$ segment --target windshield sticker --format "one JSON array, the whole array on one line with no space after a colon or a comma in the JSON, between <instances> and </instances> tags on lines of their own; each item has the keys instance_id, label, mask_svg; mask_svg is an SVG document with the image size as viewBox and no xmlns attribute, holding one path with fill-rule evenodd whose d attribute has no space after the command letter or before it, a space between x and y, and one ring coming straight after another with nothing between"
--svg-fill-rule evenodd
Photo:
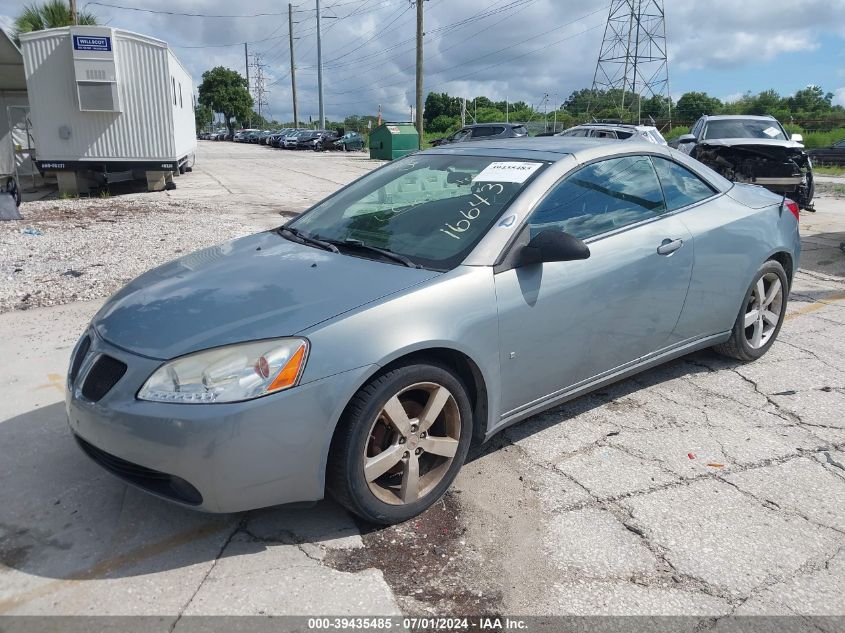
<instances>
[{"instance_id":1,"label":"windshield sticker","mask_svg":"<svg viewBox=\"0 0 845 633\"><path fill-rule=\"evenodd\" d=\"M772 138L776 137L780 134L779 130L771 126L764 130L763 129L763 133Z\"/></svg>"},{"instance_id":2,"label":"windshield sticker","mask_svg":"<svg viewBox=\"0 0 845 633\"><path fill-rule=\"evenodd\" d=\"M531 162L493 162L480 172L473 180L473 182L500 182L523 183L537 170L543 165L541 163Z\"/></svg>"}]
</instances>

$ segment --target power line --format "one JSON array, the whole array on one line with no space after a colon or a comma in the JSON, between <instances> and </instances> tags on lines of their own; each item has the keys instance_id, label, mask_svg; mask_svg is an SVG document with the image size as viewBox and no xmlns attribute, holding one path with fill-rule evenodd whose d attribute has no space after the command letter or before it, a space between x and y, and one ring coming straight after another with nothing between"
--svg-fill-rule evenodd
<instances>
[{"instance_id":1,"label":"power line","mask_svg":"<svg viewBox=\"0 0 845 633\"><path fill-rule=\"evenodd\" d=\"M458 46L462 45L467 41L475 37L482 32L487 30L512 17L516 13L510 13L504 17L464 38L452 45L437 51L441 55L447 51ZM381 77L382 80L398 75L404 74L404 71L414 67L414 63L401 68L396 72L386 76ZM424 42L429 43L446 36L453 31L447 31L438 36L427 39ZM355 88L350 90L333 92L336 95L359 91L361 89ZM538 0L528 0L526 4L518 8L520 11ZM388 62L411 50L411 49L385 61Z\"/></svg>"},{"instance_id":2,"label":"power line","mask_svg":"<svg viewBox=\"0 0 845 633\"><path fill-rule=\"evenodd\" d=\"M427 34L441 33L435 37L429 37L424 41L431 42L443 38L452 32L460 29L474 22L512 9L522 5L523 8L536 0L518 0L508 5L491 11L487 9L465 19L436 28ZM394 50L414 41L414 38L409 38L386 48L340 63L329 64L329 68L338 68L357 64L361 62L380 57ZM411 48L399 54L401 55L414 49Z\"/></svg>"},{"instance_id":3,"label":"power line","mask_svg":"<svg viewBox=\"0 0 845 633\"><path fill-rule=\"evenodd\" d=\"M122 10L164 15L184 17L213 18L223 18L227 19L240 18L250 18L286 15L286 12L263 12L248 14L212 14L183 12L132 7L91 0L87 2L83 10L90 5L99 6ZM351 4L359 3L363 0L350 0L345 2L338 2L323 8L326 10ZM307 13L314 12L316 9L293 9L293 13ZM392 3L398 0L385 0Z\"/></svg>"},{"instance_id":4,"label":"power line","mask_svg":"<svg viewBox=\"0 0 845 633\"><path fill-rule=\"evenodd\" d=\"M245 43L244 41L231 43L211 45L188 45L168 43L171 48L192 49L223 48L237 46L241 46ZM282 38L287 36L286 34L282 35L273 35L276 33L285 25L282 24L271 32L270 36L260 39L246 42L251 45Z\"/></svg>"},{"instance_id":5,"label":"power line","mask_svg":"<svg viewBox=\"0 0 845 633\"><path fill-rule=\"evenodd\" d=\"M605 6L565 23L510 45L491 52L433 72L435 74L446 72L489 57L521 45L577 23L607 9L607 6ZM391 87L390 84L383 84L357 90L361 92L374 90ZM350 91L338 92L332 94L345 94ZM510 58L509 61L511 61L518 58ZM406 70L412 66L401 69ZM463 40L460 43L467 41ZM400 74L401 72L393 74Z\"/></svg>"},{"instance_id":6,"label":"power line","mask_svg":"<svg viewBox=\"0 0 845 633\"><path fill-rule=\"evenodd\" d=\"M574 38L603 27L603 24L599 24L592 27L550 43L522 54L509 58L511 62L533 54ZM429 86L429 89L436 87L445 85L451 82L458 81L500 65L499 63L494 63L480 69L455 77L450 78ZM372 103L373 99L368 99L350 102L334 103L326 104L333 106L338 106L362 103ZM529 40L525 40L505 48L510 48L522 44ZM450 68L455 68L476 60L469 60L469 61L456 65ZM475 59L479 59L489 56L488 54ZM443 72L449 69L445 69L437 72Z\"/></svg>"}]
</instances>

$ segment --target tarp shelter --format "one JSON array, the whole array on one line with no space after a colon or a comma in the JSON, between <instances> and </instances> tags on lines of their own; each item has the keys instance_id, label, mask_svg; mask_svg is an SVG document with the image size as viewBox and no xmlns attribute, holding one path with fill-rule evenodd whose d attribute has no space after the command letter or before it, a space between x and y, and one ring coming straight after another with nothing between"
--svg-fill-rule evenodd
<instances>
[{"instance_id":1,"label":"tarp shelter","mask_svg":"<svg viewBox=\"0 0 845 633\"><path fill-rule=\"evenodd\" d=\"M27 119L28 115L28 97L21 52L6 32L0 29L0 177L5 181L4 177L17 175L21 177L35 175L37 171L28 151L31 147L33 141L28 133Z\"/></svg>"}]
</instances>

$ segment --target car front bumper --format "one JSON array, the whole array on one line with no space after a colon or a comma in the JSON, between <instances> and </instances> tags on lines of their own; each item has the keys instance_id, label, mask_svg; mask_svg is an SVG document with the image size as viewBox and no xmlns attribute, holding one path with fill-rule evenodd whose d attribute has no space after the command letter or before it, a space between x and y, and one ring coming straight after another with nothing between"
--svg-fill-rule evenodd
<instances>
[{"instance_id":1,"label":"car front bumper","mask_svg":"<svg viewBox=\"0 0 845 633\"><path fill-rule=\"evenodd\" d=\"M234 512L280 504L318 500L323 498L326 460L333 430L345 405L372 367L362 367L303 384L283 392L245 402L224 404L177 404L141 401L134 396L161 361L138 356L106 343L90 330L91 345L73 383L68 385L66 406L70 428L83 451L96 462L125 481L171 501L211 512ZM83 386L96 361L104 354L126 364L126 372L102 398L95 402L83 395Z\"/></svg>"}]
</instances>

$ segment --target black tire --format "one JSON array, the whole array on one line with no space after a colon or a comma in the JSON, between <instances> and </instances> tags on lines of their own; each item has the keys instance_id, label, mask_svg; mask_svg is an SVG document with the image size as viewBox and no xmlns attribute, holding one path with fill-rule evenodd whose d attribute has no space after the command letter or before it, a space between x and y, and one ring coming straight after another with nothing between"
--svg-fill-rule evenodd
<instances>
[{"instance_id":1,"label":"black tire","mask_svg":"<svg viewBox=\"0 0 845 633\"><path fill-rule=\"evenodd\" d=\"M730 338L725 342L712 347L717 353L746 362L757 360L765 354L775 341L782 325L787 305L789 286L788 280L783 268L779 262L770 259L764 263L755 276L744 297L739 313L732 329ZM767 342L758 348L752 347L747 338L747 329L744 325L745 316L752 301L755 288L762 276L776 274L781 284L783 295L779 309L777 323Z\"/></svg>"},{"instance_id":2,"label":"black tire","mask_svg":"<svg viewBox=\"0 0 845 633\"><path fill-rule=\"evenodd\" d=\"M464 462L472 440L472 409L464 385L452 371L436 363L415 363L396 368L374 378L357 392L348 405L332 439L327 468L326 486L331 496L351 512L370 523L389 525L407 520L423 512L441 498L453 481ZM390 399L404 389L418 383L434 383L447 388L454 398L460 417L460 433L457 449L451 463L440 481L429 491L414 502L397 504L387 503L375 495L368 485L364 473L365 454L375 422Z\"/></svg>"}]
</instances>

